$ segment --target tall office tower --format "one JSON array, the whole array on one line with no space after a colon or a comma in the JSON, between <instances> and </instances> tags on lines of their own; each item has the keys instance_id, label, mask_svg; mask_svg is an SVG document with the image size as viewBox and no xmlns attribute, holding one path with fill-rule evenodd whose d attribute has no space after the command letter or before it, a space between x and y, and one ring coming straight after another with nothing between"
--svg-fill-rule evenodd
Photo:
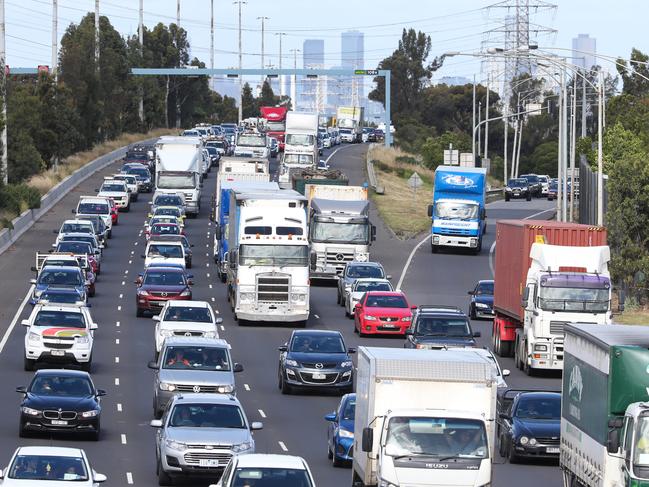
<instances>
[{"instance_id":1,"label":"tall office tower","mask_svg":"<svg viewBox=\"0 0 649 487\"><path fill-rule=\"evenodd\" d=\"M341 55L342 67L348 69L364 69L364 33L357 31L348 31L341 34ZM351 78L342 80L341 104L348 106L360 106L361 102L365 97L364 81L364 77L353 77Z\"/></svg>"},{"instance_id":2,"label":"tall office tower","mask_svg":"<svg viewBox=\"0 0 649 487\"><path fill-rule=\"evenodd\" d=\"M598 63L596 59L596 39L591 37L587 34L579 34L577 37L572 39L573 58L572 63L584 69L588 70L597 65Z\"/></svg>"},{"instance_id":3,"label":"tall office tower","mask_svg":"<svg viewBox=\"0 0 649 487\"><path fill-rule=\"evenodd\" d=\"M317 78L302 77L298 85L298 95L299 105L302 109L310 111L317 111L320 104L319 99L324 89L326 81L320 76ZM324 40L320 39L308 39L303 42L302 54L303 56L303 69L324 69Z\"/></svg>"}]
</instances>

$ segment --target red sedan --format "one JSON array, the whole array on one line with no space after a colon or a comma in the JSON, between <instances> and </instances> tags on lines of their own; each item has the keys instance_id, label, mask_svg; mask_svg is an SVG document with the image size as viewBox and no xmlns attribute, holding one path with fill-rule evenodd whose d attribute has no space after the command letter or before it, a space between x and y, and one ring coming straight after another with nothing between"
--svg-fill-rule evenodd
<instances>
[{"instance_id":1,"label":"red sedan","mask_svg":"<svg viewBox=\"0 0 649 487\"><path fill-rule=\"evenodd\" d=\"M357 332L362 336L370 334L392 334L405 335L405 331L410 327L412 313L411 307L406 297L402 292L371 291L364 294L361 298L360 302L356 304L354 316L355 324L355 332Z\"/></svg>"},{"instance_id":2,"label":"red sedan","mask_svg":"<svg viewBox=\"0 0 649 487\"><path fill-rule=\"evenodd\" d=\"M136 294L136 317L142 317L146 311L155 315L161 310L167 300L192 300L192 295L191 286L193 283L191 274L187 274L183 268L174 266L149 266L135 281L137 285Z\"/></svg>"}]
</instances>

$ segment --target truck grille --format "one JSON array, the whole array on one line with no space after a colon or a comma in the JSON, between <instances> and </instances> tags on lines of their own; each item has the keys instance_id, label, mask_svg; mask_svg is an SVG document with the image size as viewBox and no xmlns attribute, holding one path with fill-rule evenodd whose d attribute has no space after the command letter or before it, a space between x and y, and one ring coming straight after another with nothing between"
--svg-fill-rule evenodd
<instances>
[{"instance_id":1,"label":"truck grille","mask_svg":"<svg viewBox=\"0 0 649 487\"><path fill-rule=\"evenodd\" d=\"M257 302L289 302L290 279L288 275L259 275L257 278Z\"/></svg>"},{"instance_id":2,"label":"truck grille","mask_svg":"<svg viewBox=\"0 0 649 487\"><path fill-rule=\"evenodd\" d=\"M566 322L550 321L550 333L554 335L559 335L563 336L564 334L564 329Z\"/></svg>"},{"instance_id":3,"label":"truck grille","mask_svg":"<svg viewBox=\"0 0 649 487\"><path fill-rule=\"evenodd\" d=\"M308 363L302 362L301 364L304 368L317 369L328 369L335 368L339 365L337 363ZM321 367L317 367L317 364L321 364Z\"/></svg>"},{"instance_id":4,"label":"truck grille","mask_svg":"<svg viewBox=\"0 0 649 487\"><path fill-rule=\"evenodd\" d=\"M77 413L73 411L66 411L48 410L44 410L43 413L43 417L50 420L56 420L60 419L65 420L73 420L77 418Z\"/></svg>"},{"instance_id":5,"label":"truck grille","mask_svg":"<svg viewBox=\"0 0 649 487\"><path fill-rule=\"evenodd\" d=\"M457 229L445 228L434 232L444 235L470 235L472 231L473 230L463 229Z\"/></svg>"},{"instance_id":6,"label":"truck grille","mask_svg":"<svg viewBox=\"0 0 649 487\"><path fill-rule=\"evenodd\" d=\"M198 337L202 337L203 336L203 332L197 331L175 331L174 334L176 336Z\"/></svg>"},{"instance_id":7,"label":"truck grille","mask_svg":"<svg viewBox=\"0 0 649 487\"><path fill-rule=\"evenodd\" d=\"M218 452L208 451L202 452L191 452L184 455L185 463L190 464L198 465L201 460L218 460L219 466L223 467L227 465L231 458L231 454L229 453ZM191 448L195 447L192 444Z\"/></svg>"},{"instance_id":8,"label":"truck grille","mask_svg":"<svg viewBox=\"0 0 649 487\"><path fill-rule=\"evenodd\" d=\"M338 275L342 273L346 263L354 261L354 255L353 251L351 252L346 251L326 250L326 264L329 265L334 266Z\"/></svg>"}]
</instances>

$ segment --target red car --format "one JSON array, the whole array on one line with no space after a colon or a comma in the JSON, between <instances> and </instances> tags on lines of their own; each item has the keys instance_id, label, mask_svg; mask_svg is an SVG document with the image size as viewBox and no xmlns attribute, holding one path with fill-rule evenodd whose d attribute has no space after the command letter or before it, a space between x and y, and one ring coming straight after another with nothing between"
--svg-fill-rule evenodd
<instances>
[{"instance_id":1,"label":"red car","mask_svg":"<svg viewBox=\"0 0 649 487\"><path fill-rule=\"evenodd\" d=\"M375 291L369 291L362 296L360 302L356 304L354 316L355 324L355 332L357 332L362 336L370 334L393 334L404 335L411 323L412 309L405 295L401 292Z\"/></svg>"},{"instance_id":2,"label":"red car","mask_svg":"<svg viewBox=\"0 0 649 487\"><path fill-rule=\"evenodd\" d=\"M118 220L119 216L118 209L113 199L109 198L110 205L111 209L111 216L112 224L114 225L118 225Z\"/></svg>"},{"instance_id":3,"label":"red car","mask_svg":"<svg viewBox=\"0 0 649 487\"><path fill-rule=\"evenodd\" d=\"M136 317L142 317L146 311L157 315L167 300L191 300L192 296L191 285L193 285L191 274L187 274L182 267L169 265L155 265L147 268L135 281L137 285L136 294Z\"/></svg>"}]
</instances>

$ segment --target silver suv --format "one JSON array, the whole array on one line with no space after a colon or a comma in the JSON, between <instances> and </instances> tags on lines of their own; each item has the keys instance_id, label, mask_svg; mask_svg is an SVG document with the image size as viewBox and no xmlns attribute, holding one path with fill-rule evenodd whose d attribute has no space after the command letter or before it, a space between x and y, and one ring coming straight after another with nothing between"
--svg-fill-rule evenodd
<instances>
[{"instance_id":1,"label":"silver suv","mask_svg":"<svg viewBox=\"0 0 649 487\"><path fill-rule=\"evenodd\" d=\"M233 455L254 453L255 447L252 431L263 429L263 424L259 422L249 423L241 405L236 397L228 395L202 394L178 395L173 398L165 410L162 419L150 421L151 426L157 428L156 437L156 466L159 485L170 485L175 477L200 476L219 477L229 462Z\"/></svg>"},{"instance_id":2,"label":"silver suv","mask_svg":"<svg viewBox=\"0 0 649 487\"><path fill-rule=\"evenodd\" d=\"M243 371L243 365L232 362L230 345L224 340L189 337L170 337L165 340L157 361L151 361L148 366L156 371L154 382L154 398L153 403L154 417L159 418L170 399L178 394L185 393L235 394L235 382L234 373Z\"/></svg>"}]
</instances>

